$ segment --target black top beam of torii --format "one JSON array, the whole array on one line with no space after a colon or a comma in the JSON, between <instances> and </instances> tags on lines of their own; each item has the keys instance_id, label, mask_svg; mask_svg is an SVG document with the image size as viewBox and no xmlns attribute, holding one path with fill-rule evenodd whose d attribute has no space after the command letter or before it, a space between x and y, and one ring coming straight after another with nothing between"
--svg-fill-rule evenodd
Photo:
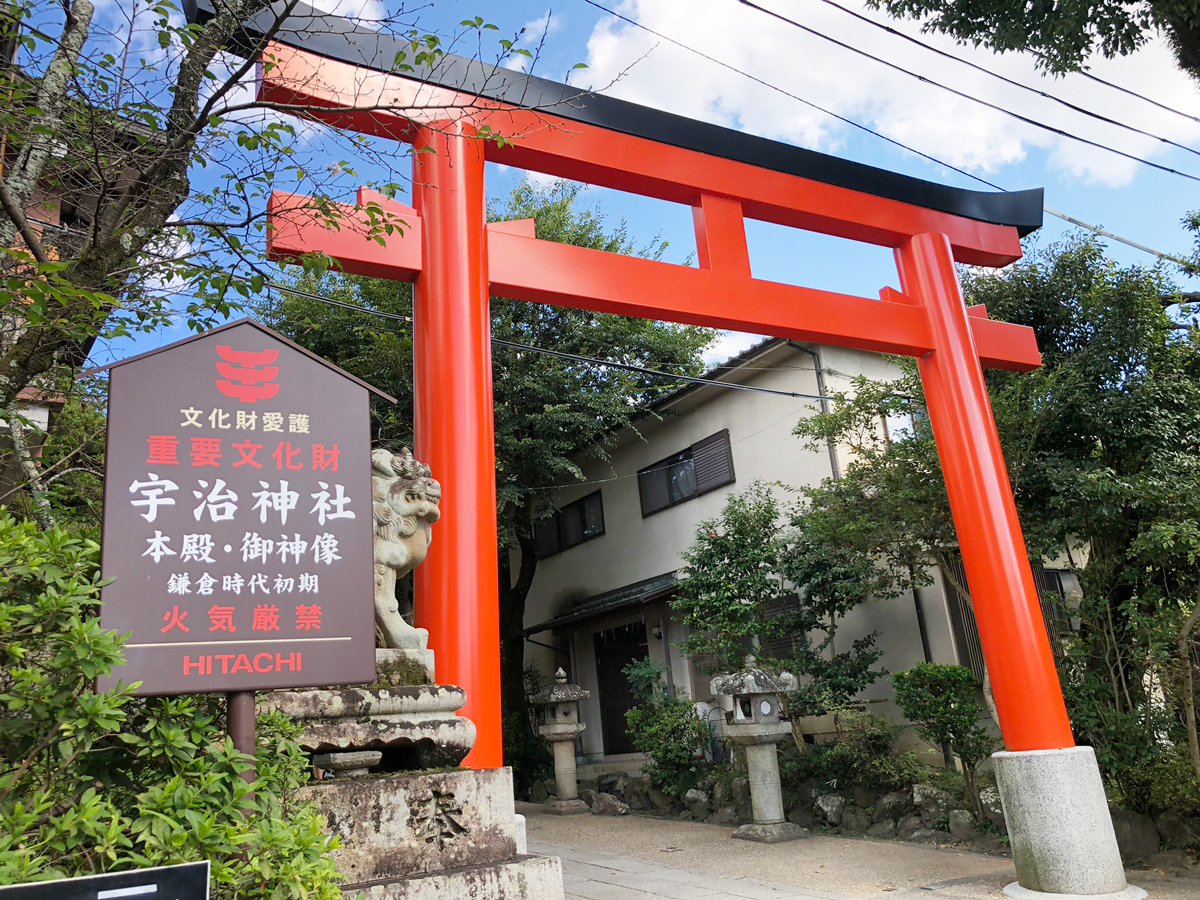
<instances>
[{"instance_id":1,"label":"black top beam of torii","mask_svg":"<svg viewBox=\"0 0 1200 900\"><path fill-rule=\"evenodd\" d=\"M298 1L270 39L328 58L513 105L544 110L562 118L884 198L984 222L1015 227L1022 238L1042 226L1043 188L1009 192L982 192L943 185L753 135L448 53L431 65L416 65L397 72L396 59L412 54L409 40L368 29L348 19L321 11ZM252 51L288 4L279 1L247 21L244 30L235 37L229 49L242 55ZM215 0L184 0L189 22L203 22L214 15Z\"/></svg>"}]
</instances>

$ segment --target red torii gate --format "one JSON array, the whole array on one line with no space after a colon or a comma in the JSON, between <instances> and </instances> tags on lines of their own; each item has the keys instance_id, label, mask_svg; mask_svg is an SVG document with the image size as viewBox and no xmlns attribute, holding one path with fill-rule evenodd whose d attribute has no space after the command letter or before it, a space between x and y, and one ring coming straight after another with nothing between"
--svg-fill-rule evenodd
<instances>
[{"instance_id":1,"label":"red torii gate","mask_svg":"<svg viewBox=\"0 0 1200 900\"><path fill-rule=\"evenodd\" d=\"M946 188L500 70L450 58L425 78L389 72L392 59L358 32L352 42L321 18L323 32L269 44L263 56L260 97L304 108L320 122L413 144L413 208L361 190L358 206L342 206L340 229L330 229L294 195L272 196L270 254L283 261L319 249L351 273L414 282L415 450L447 486L437 538L419 574L415 614L437 655L440 680L464 686L479 739L467 762L477 768L502 765L493 420L488 295L738 330L917 357L1006 747L1012 751L1070 748L1073 741L980 365L1025 372L1041 364L1031 329L989 319L983 307L966 308L953 264L1001 266L1020 258L1019 236L1040 226L1041 191L992 195ZM694 212L699 269L536 240L532 221L485 223L484 160L691 205ZM750 268L743 219L748 217L894 248L901 286L871 299L755 279ZM381 244L366 237L369 201L405 220L404 233Z\"/></svg>"}]
</instances>

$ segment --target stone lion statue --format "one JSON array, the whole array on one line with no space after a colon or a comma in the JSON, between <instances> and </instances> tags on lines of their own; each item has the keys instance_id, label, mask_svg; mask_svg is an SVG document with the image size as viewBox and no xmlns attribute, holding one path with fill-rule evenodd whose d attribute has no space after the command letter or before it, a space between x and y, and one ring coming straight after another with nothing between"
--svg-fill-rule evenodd
<instances>
[{"instance_id":1,"label":"stone lion statue","mask_svg":"<svg viewBox=\"0 0 1200 900\"><path fill-rule=\"evenodd\" d=\"M425 559L432 535L431 525L440 518L441 486L431 476L430 467L416 460L406 447L398 455L382 448L372 451L372 491L374 526L374 596L377 633L386 648L419 649L424 647L428 636L424 630L413 628L401 615L396 597L397 580L411 571Z\"/></svg>"}]
</instances>

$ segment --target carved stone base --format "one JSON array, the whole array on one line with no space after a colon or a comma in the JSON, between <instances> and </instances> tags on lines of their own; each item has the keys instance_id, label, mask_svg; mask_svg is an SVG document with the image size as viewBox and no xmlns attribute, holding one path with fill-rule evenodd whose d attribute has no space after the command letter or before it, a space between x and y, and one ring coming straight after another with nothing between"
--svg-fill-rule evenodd
<instances>
[{"instance_id":1,"label":"carved stone base","mask_svg":"<svg viewBox=\"0 0 1200 900\"><path fill-rule=\"evenodd\" d=\"M544 808L547 813L558 815L590 814L591 810L583 800L577 799L569 800L555 800L549 801L544 804Z\"/></svg>"},{"instance_id":2,"label":"carved stone base","mask_svg":"<svg viewBox=\"0 0 1200 900\"><path fill-rule=\"evenodd\" d=\"M263 695L259 705L260 710L278 710L301 722L303 727L299 740L303 748L314 753L337 751L380 750L383 754L382 771L406 771L457 766L473 746L477 730L471 721L454 713L465 703L465 693L459 688L441 684L378 688L346 688L338 690L278 691Z\"/></svg>"},{"instance_id":3,"label":"carved stone base","mask_svg":"<svg viewBox=\"0 0 1200 900\"><path fill-rule=\"evenodd\" d=\"M353 883L374 882L469 866L488 865L516 857L515 814L510 769L464 770L454 771L315 782L298 790L298 799L315 801L331 833L339 836L342 847L331 851L338 868Z\"/></svg>"},{"instance_id":4,"label":"carved stone base","mask_svg":"<svg viewBox=\"0 0 1200 900\"><path fill-rule=\"evenodd\" d=\"M560 861L556 858L525 857L498 864L473 866L451 871L381 883L345 885L342 889L344 898L354 898L362 891L369 900L446 900L450 898L469 898L473 900L563 900L564 892Z\"/></svg>"}]
</instances>

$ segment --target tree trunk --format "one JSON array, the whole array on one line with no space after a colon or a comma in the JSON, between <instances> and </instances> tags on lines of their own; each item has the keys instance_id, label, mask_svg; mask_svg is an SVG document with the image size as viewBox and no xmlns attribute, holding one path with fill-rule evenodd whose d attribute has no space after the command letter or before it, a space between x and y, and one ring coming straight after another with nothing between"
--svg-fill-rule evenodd
<instances>
[{"instance_id":1,"label":"tree trunk","mask_svg":"<svg viewBox=\"0 0 1200 900\"><path fill-rule=\"evenodd\" d=\"M29 488L33 502L35 519L42 530L52 530L56 524L48 498L47 490L43 483L41 475L25 436L25 425L15 411L9 416L10 433L16 455Z\"/></svg>"},{"instance_id":2,"label":"tree trunk","mask_svg":"<svg viewBox=\"0 0 1200 900\"><path fill-rule=\"evenodd\" d=\"M1195 607L1182 628L1177 639L1177 647L1183 674L1183 699L1189 754L1195 778L1200 784L1200 740L1197 733L1197 719L1195 705L1195 686L1190 644L1190 635L1200 617L1200 593L1199 591Z\"/></svg>"},{"instance_id":3,"label":"tree trunk","mask_svg":"<svg viewBox=\"0 0 1200 900\"><path fill-rule=\"evenodd\" d=\"M536 541L534 537L532 500L528 499L506 511L511 516L512 532L516 538L519 561L515 579L513 577L509 548L499 550L500 587L501 685L503 718L508 727L520 729L522 733L521 745L527 744L525 738L533 739L524 681L524 657L525 639L524 630L525 604L537 567Z\"/></svg>"},{"instance_id":4,"label":"tree trunk","mask_svg":"<svg viewBox=\"0 0 1200 900\"><path fill-rule=\"evenodd\" d=\"M967 799L971 802L977 821L981 822L983 819L983 810L976 783L974 767L970 765L964 760L962 765L967 795Z\"/></svg>"}]
</instances>

